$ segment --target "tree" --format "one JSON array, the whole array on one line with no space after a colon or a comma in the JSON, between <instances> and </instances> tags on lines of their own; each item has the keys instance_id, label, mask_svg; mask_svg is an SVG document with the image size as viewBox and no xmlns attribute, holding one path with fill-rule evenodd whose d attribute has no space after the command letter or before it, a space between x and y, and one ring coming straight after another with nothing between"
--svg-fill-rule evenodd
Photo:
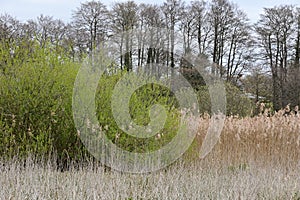
<instances>
[{"instance_id":1,"label":"tree","mask_svg":"<svg viewBox=\"0 0 300 200\"><path fill-rule=\"evenodd\" d=\"M186 11L192 13L193 13L192 18L196 19L195 25L191 25L197 29L193 32L196 34L197 38L199 53L212 57L213 65L210 72L219 76L225 80L234 84L245 70L251 65L252 61L253 39L251 39L251 30L248 19L246 14L238 8L238 6L226 0L213 0L207 7L205 3L200 1L193 2L191 11Z\"/></svg>"},{"instance_id":2,"label":"tree","mask_svg":"<svg viewBox=\"0 0 300 200\"><path fill-rule=\"evenodd\" d=\"M243 73L253 62L253 49L254 41L252 38L250 30L250 26L248 23L248 19L245 13L237 8L235 8L235 15L229 28L228 38L226 42L227 51L226 53L224 49L224 57L225 61L223 62L224 68L224 75L222 72L222 75L226 76L226 80L230 82L236 83L237 79L236 77L240 77Z\"/></svg>"},{"instance_id":3,"label":"tree","mask_svg":"<svg viewBox=\"0 0 300 200\"><path fill-rule=\"evenodd\" d=\"M224 73L223 66L223 59L225 47L225 41L227 38L227 36L230 32L229 26L232 24L232 19L234 18L234 14L233 5L226 0L213 0L210 6L209 21L212 28L213 33L213 37L212 42L213 42L212 53L212 58L214 65L212 68L212 73L214 74L218 74L222 77Z\"/></svg>"},{"instance_id":4,"label":"tree","mask_svg":"<svg viewBox=\"0 0 300 200\"><path fill-rule=\"evenodd\" d=\"M287 94L288 90L286 87L287 77L288 73L289 61L291 58L291 53L288 49L292 49L292 40L294 19L292 6L278 6L280 7L268 8L264 8L264 14L262 14L260 19L256 26L256 32L259 34L260 44L263 49L263 56L267 59L267 63L270 68L272 74L273 90L273 99L274 109L278 110L284 107L288 104Z\"/></svg>"},{"instance_id":5,"label":"tree","mask_svg":"<svg viewBox=\"0 0 300 200\"><path fill-rule=\"evenodd\" d=\"M2 15L0 15L0 40L3 42L11 42L18 38L20 35L21 28L21 23L16 19L10 15L6 14Z\"/></svg>"},{"instance_id":6,"label":"tree","mask_svg":"<svg viewBox=\"0 0 300 200\"><path fill-rule=\"evenodd\" d=\"M287 94L287 99L289 99L291 106L295 106L300 105L300 54L300 8L296 8L295 12L294 13L295 20L294 27L294 35L295 39L294 46L292 49L294 49L292 59L292 65L288 72L287 85L287 87L289 90Z\"/></svg>"},{"instance_id":7,"label":"tree","mask_svg":"<svg viewBox=\"0 0 300 200\"><path fill-rule=\"evenodd\" d=\"M246 75L246 77L242 79L244 90L247 93L253 94L254 96L255 103L256 103L261 100L261 97L265 99L266 100L271 101L272 99L272 78L269 72L264 70L264 66L255 66L250 70L250 74Z\"/></svg>"},{"instance_id":8,"label":"tree","mask_svg":"<svg viewBox=\"0 0 300 200\"><path fill-rule=\"evenodd\" d=\"M19 55L19 53L23 50L17 47L24 41L22 35L23 27L22 23L10 15L6 14L3 15L0 15L0 75L2 74L6 74L7 66L12 65L14 65L15 60L13 59L17 56L21 58L22 57L27 56L29 55Z\"/></svg>"},{"instance_id":9,"label":"tree","mask_svg":"<svg viewBox=\"0 0 300 200\"><path fill-rule=\"evenodd\" d=\"M98 44L104 41L107 31L107 27L108 11L105 5L99 1L92 0L88 2L82 3L81 6L74 11L72 16L73 20L73 27L78 34L82 37L82 44L77 44L82 48L87 48L89 53L96 48Z\"/></svg>"},{"instance_id":10,"label":"tree","mask_svg":"<svg viewBox=\"0 0 300 200\"><path fill-rule=\"evenodd\" d=\"M192 13L192 18L196 21L193 23L194 33L197 39L198 47L198 54L202 54L206 55L207 54L207 50L210 44L209 38L210 38L211 31L212 27L209 25L208 21L208 17L207 4L205 1L201 0L202 1L195 1L191 2L191 6L188 12Z\"/></svg>"},{"instance_id":11,"label":"tree","mask_svg":"<svg viewBox=\"0 0 300 200\"><path fill-rule=\"evenodd\" d=\"M296 30L296 37L295 54L295 59L294 63L296 68L299 68L300 66L300 8L297 8L295 14L296 18L295 16L296 24L295 28Z\"/></svg>"},{"instance_id":12,"label":"tree","mask_svg":"<svg viewBox=\"0 0 300 200\"><path fill-rule=\"evenodd\" d=\"M31 37L36 39L39 43L42 48L43 48L49 43L55 47L57 51L60 45L61 47L61 42L62 42L66 34L66 30L67 28L63 21L62 21L58 19L53 19L53 17L49 16L40 15L37 19L38 20L29 20L25 25L27 32L27 34Z\"/></svg>"},{"instance_id":13,"label":"tree","mask_svg":"<svg viewBox=\"0 0 300 200\"><path fill-rule=\"evenodd\" d=\"M163 3L162 10L164 14L165 18L165 20L166 28L169 30L168 37L170 37L170 41L168 41L167 47L169 51L171 64L170 63L171 69L171 75L173 75L175 66L174 52L175 46L175 28L180 19L181 14L184 9L184 3L180 0L165 0L167 1ZM168 53L167 60L167 65L169 65L169 55Z\"/></svg>"},{"instance_id":14,"label":"tree","mask_svg":"<svg viewBox=\"0 0 300 200\"><path fill-rule=\"evenodd\" d=\"M136 27L138 19L137 13L138 7L136 3L132 1L126 1L128 2L116 3L114 4L111 13L110 12L111 28L113 34L117 34L121 33L121 36L120 41L117 42L120 44L120 62L121 68L122 70L125 65L125 69L128 71L132 70L132 42L130 38L130 30L131 30L135 27ZM125 55L123 56L123 51L124 53L123 46L125 42ZM124 62L123 64L123 59L124 57Z\"/></svg>"},{"instance_id":15,"label":"tree","mask_svg":"<svg viewBox=\"0 0 300 200\"><path fill-rule=\"evenodd\" d=\"M195 30L195 26L196 22L194 14L192 11L192 7L190 6L186 6L184 10L183 10L181 14L182 14L180 21L180 29L183 35L183 50L184 54L188 54L192 52L192 43L194 39L195 33L194 35Z\"/></svg>"},{"instance_id":16,"label":"tree","mask_svg":"<svg viewBox=\"0 0 300 200\"><path fill-rule=\"evenodd\" d=\"M139 18L140 18L139 22L141 29L139 30L147 32L148 38L142 35L141 42L139 50L141 46L141 55L139 54L137 56L145 60L147 65L145 69L148 73L152 73L158 77L160 77L161 73L159 68L157 64L162 61L161 56L163 53L163 45L161 45L165 37L164 32L161 28L165 27L164 26L163 19L163 15L158 5L154 5L146 4L141 4L140 7Z\"/></svg>"}]
</instances>

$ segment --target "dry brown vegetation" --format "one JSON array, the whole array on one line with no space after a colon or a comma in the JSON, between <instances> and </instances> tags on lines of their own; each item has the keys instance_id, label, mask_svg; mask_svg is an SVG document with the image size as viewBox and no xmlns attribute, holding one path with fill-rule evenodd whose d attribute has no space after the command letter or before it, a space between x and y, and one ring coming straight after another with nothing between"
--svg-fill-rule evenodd
<instances>
[{"instance_id":1,"label":"dry brown vegetation","mask_svg":"<svg viewBox=\"0 0 300 200\"><path fill-rule=\"evenodd\" d=\"M300 156L300 116L292 114L288 115L285 115L283 109L270 117L268 112L255 117L250 117L240 118L232 116L226 118L224 127L219 141L212 152L206 159L210 159L213 157L218 158L219 162L224 162L224 164L245 163L253 162L268 165L298 165ZM199 146L201 146L202 141L206 133L207 128L209 124L209 120L201 117L200 124L200 130L197 138Z\"/></svg>"},{"instance_id":2,"label":"dry brown vegetation","mask_svg":"<svg viewBox=\"0 0 300 200\"><path fill-rule=\"evenodd\" d=\"M0 199L7 199L300 199L300 164L299 160L300 150L300 116L294 115L285 116L281 111L270 118L266 114L251 118L227 117L221 137L211 153L203 159L194 159L193 155L198 151L209 123L209 119L204 117L200 119L200 130L196 138L197 142L192 149L180 160L166 169L146 174L129 174L112 171L106 171L100 166L89 165L63 172L58 172L51 161L43 165L28 159L26 168L21 161L15 160L0 166Z\"/></svg>"}]
</instances>

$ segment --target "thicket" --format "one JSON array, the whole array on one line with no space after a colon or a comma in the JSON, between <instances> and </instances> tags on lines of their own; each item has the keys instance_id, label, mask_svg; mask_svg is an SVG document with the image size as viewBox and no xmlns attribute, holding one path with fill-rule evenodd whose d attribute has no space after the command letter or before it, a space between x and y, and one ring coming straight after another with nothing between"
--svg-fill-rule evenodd
<instances>
[{"instance_id":1,"label":"thicket","mask_svg":"<svg viewBox=\"0 0 300 200\"><path fill-rule=\"evenodd\" d=\"M10 158L14 156L25 157L31 154L41 157L51 154L56 154L60 160L73 159L77 160L89 157L88 153L82 144L74 124L72 112L72 97L74 82L81 64L70 60L50 47L42 47L32 41L31 48L17 48L13 56L5 45L1 45L0 100L0 156ZM155 84L148 84L135 91L130 100L130 113L134 122L140 125L147 125L149 121L149 110L153 104L162 104L167 109L167 119L164 128L155 136L148 139L139 139L129 136L120 129L113 118L111 107L111 96L115 85L126 72L118 71L112 74L104 74L99 83L95 100L97 107L97 117L102 128L110 139L119 146L130 151L141 152L156 150L170 141L177 132L180 120L180 116L178 108L178 103L174 95L168 88ZM227 92L227 110L228 114L244 116L251 114L251 101L242 95L240 91L233 86L226 84ZM199 97L200 113L210 112L210 99L207 86L203 86L200 90L196 91Z\"/></svg>"},{"instance_id":2,"label":"thicket","mask_svg":"<svg viewBox=\"0 0 300 200\"><path fill-rule=\"evenodd\" d=\"M34 43L30 51L21 53L16 52L14 57L10 57L8 49L1 48L2 68L0 75L0 148L1 156L10 157L17 155L21 157L31 154L42 156L55 152L61 157L71 157L75 158L81 155L83 148L80 144L80 140L77 136L72 117L72 93L73 85L79 65L69 61L61 56L56 54L51 48L42 48Z\"/></svg>"}]
</instances>

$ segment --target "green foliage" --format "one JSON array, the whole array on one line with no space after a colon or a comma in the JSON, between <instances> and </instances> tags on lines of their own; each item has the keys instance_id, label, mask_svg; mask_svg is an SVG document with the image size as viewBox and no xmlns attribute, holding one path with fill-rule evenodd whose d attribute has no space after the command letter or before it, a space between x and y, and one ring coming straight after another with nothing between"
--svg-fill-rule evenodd
<instances>
[{"instance_id":1,"label":"green foliage","mask_svg":"<svg viewBox=\"0 0 300 200\"><path fill-rule=\"evenodd\" d=\"M73 123L71 106L72 104L72 90L77 71L79 66L60 57L47 48L41 49L36 47L34 52L24 60L15 58L13 63L5 62L7 63L0 75L0 154L6 156L12 156L16 154L20 156L25 156L29 154L44 155L56 151L60 157L64 152L68 152L69 156L75 157L81 154L82 148Z\"/></svg>"},{"instance_id":2,"label":"green foliage","mask_svg":"<svg viewBox=\"0 0 300 200\"><path fill-rule=\"evenodd\" d=\"M25 157L29 154L33 154L37 156L43 156L55 152L60 159L80 159L88 154L81 142L77 134L72 115L72 95L74 83L78 70L80 66L57 54L50 48L45 47L41 48L37 45L32 52L27 58L21 55L17 58L13 58L7 57L1 61L2 69L0 73L0 154L5 157L11 157L17 155L20 157ZM174 96L170 93L168 89L155 84L148 84L138 89L131 97L129 106L132 119L137 125L146 126L149 122L149 110L152 105L159 104L165 106L167 113L167 117L166 122L162 130L155 136L145 139L134 138L123 132L117 125L113 118L111 110L111 96L115 85L124 74L124 72L114 74L106 75L100 80L96 100L99 122L103 129L107 129L106 133L111 140L119 146L130 151L142 152L156 150L171 140L176 133L180 122L179 113L176 109L177 103ZM9 54L7 49L4 53Z\"/></svg>"},{"instance_id":3,"label":"green foliage","mask_svg":"<svg viewBox=\"0 0 300 200\"><path fill-rule=\"evenodd\" d=\"M106 134L110 140L111 140L120 147L129 151L136 152L144 152L153 151L158 149L170 141L176 134L180 122L179 113L176 109L177 103L173 94L170 93L168 88L166 88L157 84L147 84L141 87L134 92L130 99L129 106L129 111L133 122L138 125L143 126L147 126L150 121L149 112L152 105L158 104L164 106L167 112L167 118L163 128L153 137L145 138L135 138L125 133L116 123L112 113L111 102L113 91L116 84L124 74L124 72L111 75L104 75L99 82L98 92L96 96L97 112L100 125L106 130ZM133 79L131 79L126 84L133 84Z\"/></svg>"},{"instance_id":4,"label":"green foliage","mask_svg":"<svg viewBox=\"0 0 300 200\"><path fill-rule=\"evenodd\" d=\"M226 109L226 114L229 115L237 115L242 117L251 115L253 110L255 106L253 102L242 93L244 92L241 91L236 87L228 83L225 83L226 95L226 102L227 100ZM209 93L208 86L201 86L198 91L199 105L200 113L211 113L211 102L210 98L211 98Z\"/></svg>"},{"instance_id":5,"label":"green foliage","mask_svg":"<svg viewBox=\"0 0 300 200\"><path fill-rule=\"evenodd\" d=\"M11 157L17 155L21 157L30 154L41 156L55 152L62 159L80 159L88 154L77 134L72 115L72 97L74 82L80 66L55 51L51 46L42 48L34 41L26 48L26 41L21 41L17 44L11 44L7 47L5 43L0 43L0 62L1 67L0 76L0 156ZM173 93L166 87L156 84L146 84L136 90L130 98L129 105L130 117L135 124L146 127L150 121L150 110L152 106L157 104L163 106L166 111L166 121L162 129L154 136L147 138L138 138L130 136L121 129L114 120L111 107L112 94L118 81L127 73L125 71L103 74L98 85L96 97L97 115L100 125L110 140L123 149L134 152L143 152L154 151L170 142L177 132L180 124L180 114L178 108L178 103ZM227 114L249 115L251 102L236 88L227 84ZM198 91L200 109L202 113L210 111L210 97L206 86L202 86ZM129 86L139 79L139 75L133 75L133 78L126 81ZM10 48L14 48L14 55L10 54Z\"/></svg>"},{"instance_id":6,"label":"green foliage","mask_svg":"<svg viewBox=\"0 0 300 200\"><path fill-rule=\"evenodd\" d=\"M272 94L272 79L270 76L261 74L262 73L256 72L254 72L250 75L246 76L243 80L244 85L245 87L245 91L254 95L255 96L262 97L266 99L264 100L271 101L273 97ZM260 99L255 99L255 101L258 100L262 100Z\"/></svg>"},{"instance_id":7,"label":"green foliage","mask_svg":"<svg viewBox=\"0 0 300 200\"><path fill-rule=\"evenodd\" d=\"M227 115L237 115L242 117L249 116L251 115L255 105L253 103L250 99L246 96L236 87L230 84L226 84L226 88L227 108Z\"/></svg>"}]
</instances>

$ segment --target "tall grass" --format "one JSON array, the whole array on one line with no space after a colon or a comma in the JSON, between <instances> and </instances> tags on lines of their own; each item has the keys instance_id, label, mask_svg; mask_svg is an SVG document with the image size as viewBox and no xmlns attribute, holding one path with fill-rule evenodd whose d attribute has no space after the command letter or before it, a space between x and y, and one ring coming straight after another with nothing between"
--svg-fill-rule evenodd
<instances>
[{"instance_id":1,"label":"tall grass","mask_svg":"<svg viewBox=\"0 0 300 200\"><path fill-rule=\"evenodd\" d=\"M287 165L293 164L295 165L300 164L300 147L299 149L300 141L300 115L284 115L284 111L282 110L271 116L267 113L258 116L241 118L233 116L227 116L224 127L219 141L215 147L213 152L209 155L207 159L211 156L215 156L222 159L217 160L230 164L235 164L239 162L243 163L248 162L254 162L258 161L267 164L280 165L278 164ZM209 124L209 118L202 117L199 121L200 125L200 129L196 138L197 141L195 147L200 147ZM196 149L195 152L199 152Z\"/></svg>"},{"instance_id":2,"label":"tall grass","mask_svg":"<svg viewBox=\"0 0 300 200\"><path fill-rule=\"evenodd\" d=\"M17 159L0 165L0 195L1 199L128 199L261 199L300 199L300 179L299 174L300 166L299 159L300 117L295 115L285 116L280 112L271 117L262 115L251 118L239 118L231 116L227 118L220 140L210 154L202 160L189 157L198 152L209 123L209 118L204 116L193 123L200 123L197 139L192 148L177 162L165 169L147 174L130 174L114 171L108 171L100 165L91 161L87 165L73 164L69 171L61 172L57 171L54 162L41 163L30 157L23 162Z\"/></svg>"},{"instance_id":3,"label":"tall grass","mask_svg":"<svg viewBox=\"0 0 300 200\"><path fill-rule=\"evenodd\" d=\"M178 163L164 171L160 171L149 174L124 174L114 171L110 172L106 172L100 167L93 170L89 167L78 170L72 170L61 173L48 166L44 167L33 165L24 169L20 165L20 163L12 163L10 169L6 168L1 168L0 189L0 199L6 200L7 199L103 199L107 200L112 199L183 199L296 199L300 198L299 191L300 184L299 173L299 167L292 170L287 170L284 168L267 166L264 168L255 166L251 166L246 169L241 168L234 171L225 166L221 166L211 161L207 161L196 162L187 166Z\"/></svg>"},{"instance_id":4,"label":"tall grass","mask_svg":"<svg viewBox=\"0 0 300 200\"><path fill-rule=\"evenodd\" d=\"M300 199L299 159L300 131L300 117L296 115L286 115L281 111L271 116L267 113L252 117L247 117L251 112L251 102L235 88L227 86L228 113L236 116L227 116L222 134L212 152L203 159L199 159L199 152L209 124L209 116L205 114L189 123L193 126L201 125L192 145L182 158L168 168L148 174L128 174L108 170L91 158L78 137L72 116L72 94L75 78L80 65L58 55L48 48L33 47L25 53L22 47L16 57L12 58L8 50L1 47L0 98L0 199L142 199ZM145 125L149 122L148 109L154 103L163 104L169 110L167 122L159 137L152 138L148 141L134 140L122 133L113 120L110 105L110 100L114 86L122 74L104 75L99 84L98 91L100 95L96 95L97 115L100 125L104 128L112 141L128 150L140 152L155 150L170 141L176 132L179 118L176 103L166 88L155 85L146 85L139 89L131 98L130 109L133 120L138 124ZM205 87L198 91L201 112L210 110L209 94ZM69 166L67 171L62 172L57 169L62 161ZM135 145L139 145L139 149L135 149Z\"/></svg>"}]
</instances>

